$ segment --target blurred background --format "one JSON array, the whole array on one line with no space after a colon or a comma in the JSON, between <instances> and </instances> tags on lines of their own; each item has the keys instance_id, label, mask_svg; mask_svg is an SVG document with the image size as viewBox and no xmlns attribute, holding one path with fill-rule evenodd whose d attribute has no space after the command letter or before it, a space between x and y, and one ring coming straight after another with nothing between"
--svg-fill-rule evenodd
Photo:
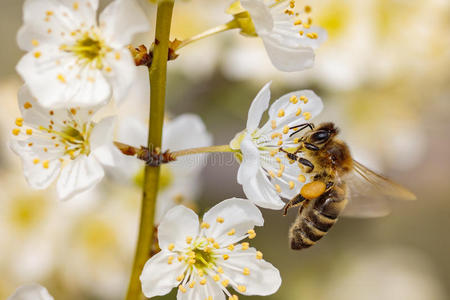
<instances>
[{"instance_id":1,"label":"blurred background","mask_svg":"<svg viewBox=\"0 0 450 300\"><path fill-rule=\"evenodd\" d=\"M315 68L301 73L280 73L272 66L259 39L246 38L232 31L193 44L181 50L179 59L169 63L167 119L185 113L200 114L216 144L225 144L245 126L248 108L254 96L264 83L272 79L273 100L291 90L312 89L324 100L325 110L317 121L335 121L358 160L408 187L417 195L419 202L393 203L392 214L380 219L341 219L326 237L311 249L298 252L289 249L287 231L296 214L282 217L281 212L264 210L265 226L257 230L258 235L252 244L264 253L264 257L280 269L284 283L278 293L265 299L335 300L346 299L444 300L450 298L450 184L450 6L448 0L322 0L313 2L314 21L328 30L329 38L317 52ZM45 285L56 299L116 300L124 297L133 255L139 209L140 191L136 180L119 180L113 175L94 189L68 202L58 202L53 189L37 192L28 188L22 173L20 161L6 146L18 112L16 94L22 82L13 68L23 54L17 47L15 36L21 24L22 0L2 0L0 6L0 102L0 299L5 299L21 284L34 281ZM199 180L189 183L199 188L186 201L200 212L227 198L244 195L236 180L237 164L232 156L212 155ZM180 1L176 0L172 37L183 39L229 20L224 11L230 1L206 0ZM146 121L148 105L147 72L143 69L127 101L120 109L120 117ZM147 12L150 22L154 24L155 6L143 0L139 2ZM152 41L152 32L139 37L134 46ZM175 299L174 293L157 299ZM165 188L170 189L175 183L168 180ZM239 299L258 299L252 296ZM102 8L109 2L101 1Z\"/></svg>"}]
</instances>

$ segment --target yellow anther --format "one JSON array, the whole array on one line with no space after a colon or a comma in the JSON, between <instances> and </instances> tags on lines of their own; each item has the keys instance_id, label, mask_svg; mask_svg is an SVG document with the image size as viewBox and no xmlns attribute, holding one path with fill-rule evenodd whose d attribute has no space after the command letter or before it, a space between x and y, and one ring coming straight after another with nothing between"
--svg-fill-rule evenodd
<instances>
[{"instance_id":1,"label":"yellow anther","mask_svg":"<svg viewBox=\"0 0 450 300\"><path fill-rule=\"evenodd\" d=\"M298 98L294 95L292 96L291 97L289 101L294 104L296 104L298 102Z\"/></svg>"},{"instance_id":2,"label":"yellow anther","mask_svg":"<svg viewBox=\"0 0 450 300\"><path fill-rule=\"evenodd\" d=\"M28 135L32 135L33 131L32 129L26 129L26 134Z\"/></svg>"},{"instance_id":3,"label":"yellow anther","mask_svg":"<svg viewBox=\"0 0 450 300\"><path fill-rule=\"evenodd\" d=\"M290 8L294 8L295 6L295 1L293 0L291 0L289 4Z\"/></svg>"},{"instance_id":4,"label":"yellow anther","mask_svg":"<svg viewBox=\"0 0 450 300\"><path fill-rule=\"evenodd\" d=\"M307 5L304 7L304 11L307 13L310 13L312 9L311 10L311 6Z\"/></svg>"},{"instance_id":5,"label":"yellow anther","mask_svg":"<svg viewBox=\"0 0 450 300\"><path fill-rule=\"evenodd\" d=\"M66 79L65 78L62 74L58 74L57 77L58 80L62 83L66 83Z\"/></svg>"},{"instance_id":6,"label":"yellow anther","mask_svg":"<svg viewBox=\"0 0 450 300\"><path fill-rule=\"evenodd\" d=\"M182 281L184 278L184 274L180 275L175 279L178 281Z\"/></svg>"},{"instance_id":7,"label":"yellow anther","mask_svg":"<svg viewBox=\"0 0 450 300\"><path fill-rule=\"evenodd\" d=\"M52 11L46 11L46 15L49 16L51 16L55 13Z\"/></svg>"},{"instance_id":8,"label":"yellow anther","mask_svg":"<svg viewBox=\"0 0 450 300\"><path fill-rule=\"evenodd\" d=\"M34 165L35 164L37 164L41 161L37 158L33 160Z\"/></svg>"},{"instance_id":9,"label":"yellow anther","mask_svg":"<svg viewBox=\"0 0 450 300\"><path fill-rule=\"evenodd\" d=\"M194 288L196 282L194 281L192 281L189 285L190 288Z\"/></svg>"},{"instance_id":10,"label":"yellow anther","mask_svg":"<svg viewBox=\"0 0 450 300\"><path fill-rule=\"evenodd\" d=\"M105 67L105 71L109 73L110 72L112 71L112 68L110 67Z\"/></svg>"},{"instance_id":11,"label":"yellow anther","mask_svg":"<svg viewBox=\"0 0 450 300\"><path fill-rule=\"evenodd\" d=\"M317 39L318 38L318 34L313 32L311 33L307 33L307 37L311 39Z\"/></svg>"},{"instance_id":12,"label":"yellow anther","mask_svg":"<svg viewBox=\"0 0 450 300\"><path fill-rule=\"evenodd\" d=\"M32 107L32 104L29 102L25 102L23 106L24 106L25 109L28 109Z\"/></svg>"},{"instance_id":13,"label":"yellow anther","mask_svg":"<svg viewBox=\"0 0 450 300\"><path fill-rule=\"evenodd\" d=\"M271 122L271 126L273 130L274 129L277 127L276 120L272 120Z\"/></svg>"},{"instance_id":14,"label":"yellow anther","mask_svg":"<svg viewBox=\"0 0 450 300\"><path fill-rule=\"evenodd\" d=\"M74 10L78 10L79 8L79 3L78 2L74 2L73 4L73 8Z\"/></svg>"},{"instance_id":15,"label":"yellow anther","mask_svg":"<svg viewBox=\"0 0 450 300\"><path fill-rule=\"evenodd\" d=\"M283 127L283 134L287 134L289 132L289 128L287 125Z\"/></svg>"},{"instance_id":16,"label":"yellow anther","mask_svg":"<svg viewBox=\"0 0 450 300\"><path fill-rule=\"evenodd\" d=\"M276 184L275 183L275 188L277 193L281 193L282 190L281 189L280 185Z\"/></svg>"},{"instance_id":17,"label":"yellow anther","mask_svg":"<svg viewBox=\"0 0 450 300\"><path fill-rule=\"evenodd\" d=\"M242 285L238 285L237 288L241 293L247 292L246 291L246 286Z\"/></svg>"},{"instance_id":18,"label":"yellow anther","mask_svg":"<svg viewBox=\"0 0 450 300\"><path fill-rule=\"evenodd\" d=\"M239 299L237 295L233 295L229 297L228 300L239 300Z\"/></svg>"},{"instance_id":19,"label":"yellow anther","mask_svg":"<svg viewBox=\"0 0 450 300\"><path fill-rule=\"evenodd\" d=\"M35 39L34 38L31 42L33 46L38 46L39 44L39 42Z\"/></svg>"},{"instance_id":20,"label":"yellow anther","mask_svg":"<svg viewBox=\"0 0 450 300\"><path fill-rule=\"evenodd\" d=\"M290 16L294 15L294 12L292 10L288 9L287 9L283 12L286 14Z\"/></svg>"},{"instance_id":21,"label":"yellow anther","mask_svg":"<svg viewBox=\"0 0 450 300\"><path fill-rule=\"evenodd\" d=\"M284 109L280 109L278 112L278 117L282 117L286 114L285 113Z\"/></svg>"},{"instance_id":22,"label":"yellow anther","mask_svg":"<svg viewBox=\"0 0 450 300\"><path fill-rule=\"evenodd\" d=\"M226 288L229 284L229 280L224 280L221 282L222 286Z\"/></svg>"},{"instance_id":23,"label":"yellow anther","mask_svg":"<svg viewBox=\"0 0 450 300\"><path fill-rule=\"evenodd\" d=\"M18 136L20 133L20 129L18 128L14 128L12 131L12 133L13 135Z\"/></svg>"},{"instance_id":24,"label":"yellow anther","mask_svg":"<svg viewBox=\"0 0 450 300\"><path fill-rule=\"evenodd\" d=\"M223 254L223 258L224 260L228 260L229 259L229 255L225 254Z\"/></svg>"},{"instance_id":25,"label":"yellow anther","mask_svg":"<svg viewBox=\"0 0 450 300\"><path fill-rule=\"evenodd\" d=\"M305 29L309 29L310 27L310 25L308 24L303 24L303 26Z\"/></svg>"},{"instance_id":26,"label":"yellow anther","mask_svg":"<svg viewBox=\"0 0 450 300\"><path fill-rule=\"evenodd\" d=\"M298 181L304 183L306 181L306 177L302 174L301 173L298 177Z\"/></svg>"},{"instance_id":27,"label":"yellow anther","mask_svg":"<svg viewBox=\"0 0 450 300\"><path fill-rule=\"evenodd\" d=\"M206 246L204 249L204 250L206 253L210 253L212 251L210 247Z\"/></svg>"},{"instance_id":28,"label":"yellow anther","mask_svg":"<svg viewBox=\"0 0 450 300\"><path fill-rule=\"evenodd\" d=\"M168 259L168 263L169 265L172 264L174 257L173 256L169 256Z\"/></svg>"},{"instance_id":29,"label":"yellow anther","mask_svg":"<svg viewBox=\"0 0 450 300\"><path fill-rule=\"evenodd\" d=\"M296 116L298 116L302 113L302 109L300 108L298 108L296 112Z\"/></svg>"},{"instance_id":30,"label":"yellow anther","mask_svg":"<svg viewBox=\"0 0 450 300\"><path fill-rule=\"evenodd\" d=\"M270 151L270 155L273 157L278 153L278 149L277 149Z\"/></svg>"},{"instance_id":31,"label":"yellow anther","mask_svg":"<svg viewBox=\"0 0 450 300\"><path fill-rule=\"evenodd\" d=\"M300 95L300 100L305 103L309 102L308 101L308 98L306 96L302 95L301 97Z\"/></svg>"},{"instance_id":32,"label":"yellow anther","mask_svg":"<svg viewBox=\"0 0 450 300\"><path fill-rule=\"evenodd\" d=\"M204 271L200 269L198 271L198 275L201 277L205 276L204 275Z\"/></svg>"},{"instance_id":33,"label":"yellow anther","mask_svg":"<svg viewBox=\"0 0 450 300\"><path fill-rule=\"evenodd\" d=\"M206 279L202 279L199 283L202 285L204 285L208 282L207 281Z\"/></svg>"},{"instance_id":34,"label":"yellow anther","mask_svg":"<svg viewBox=\"0 0 450 300\"><path fill-rule=\"evenodd\" d=\"M188 254L188 257L191 258L195 258L195 256L196 256L194 251L190 251Z\"/></svg>"},{"instance_id":35,"label":"yellow anther","mask_svg":"<svg viewBox=\"0 0 450 300\"><path fill-rule=\"evenodd\" d=\"M249 239L254 239L256 236L256 232L252 229L251 229L247 231Z\"/></svg>"},{"instance_id":36,"label":"yellow anther","mask_svg":"<svg viewBox=\"0 0 450 300\"><path fill-rule=\"evenodd\" d=\"M243 274L246 275L250 275L250 269L246 267L243 269Z\"/></svg>"},{"instance_id":37,"label":"yellow anther","mask_svg":"<svg viewBox=\"0 0 450 300\"><path fill-rule=\"evenodd\" d=\"M208 242L213 243L214 243L214 238L210 237L208 237L207 240Z\"/></svg>"},{"instance_id":38,"label":"yellow anther","mask_svg":"<svg viewBox=\"0 0 450 300\"><path fill-rule=\"evenodd\" d=\"M234 245L232 244L231 244L226 248L229 249L231 251L235 250L234 249Z\"/></svg>"},{"instance_id":39,"label":"yellow anther","mask_svg":"<svg viewBox=\"0 0 450 300\"><path fill-rule=\"evenodd\" d=\"M233 227L227 234L230 236L234 235L235 234L235 230Z\"/></svg>"},{"instance_id":40,"label":"yellow anther","mask_svg":"<svg viewBox=\"0 0 450 300\"><path fill-rule=\"evenodd\" d=\"M191 258L192 259L189 259L187 263L190 265L192 265L196 263L196 260Z\"/></svg>"},{"instance_id":41,"label":"yellow anther","mask_svg":"<svg viewBox=\"0 0 450 300\"><path fill-rule=\"evenodd\" d=\"M215 282L216 280L216 282L220 280L220 276L217 274L216 274L212 277Z\"/></svg>"},{"instance_id":42,"label":"yellow anther","mask_svg":"<svg viewBox=\"0 0 450 300\"><path fill-rule=\"evenodd\" d=\"M244 242L242 243L241 244L241 248L242 250L246 250L249 249L249 245L250 246L248 242Z\"/></svg>"},{"instance_id":43,"label":"yellow anther","mask_svg":"<svg viewBox=\"0 0 450 300\"><path fill-rule=\"evenodd\" d=\"M294 22L294 26L295 24L297 26L302 24L302 21L301 20L297 20Z\"/></svg>"},{"instance_id":44,"label":"yellow anther","mask_svg":"<svg viewBox=\"0 0 450 300\"><path fill-rule=\"evenodd\" d=\"M294 189L295 185L295 184L293 181L289 181L289 189L292 189L290 190Z\"/></svg>"},{"instance_id":45,"label":"yellow anther","mask_svg":"<svg viewBox=\"0 0 450 300\"><path fill-rule=\"evenodd\" d=\"M183 285L179 285L179 289L182 293L186 293L187 290L186 289Z\"/></svg>"},{"instance_id":46,"label":"yellow anther","mask_svg":"<svg viewBox=\"0 0 450 300\"><path fill-rule=\"evenodd\" d=\"M280 163L280 168L277 174L277 177L281 177L285 169L285 165Z\"/></svg>"},{"instance_id":47,"label":"yellow anther","mask_svg":"<svg viewBox=\"0 0 450 300\"><path fill-rule=\"evenodd\" d=\"M263 257L263 253L259 251L257 251L256 254L256 258L258 259L262 259Z\"/></svg>"},{"instance_id":48,"label":"yellow anther","mask_svg":"<svg viewBox=\"0 0 450 300\"><path fill-rule=\"evenodd\" d=\"M193 238L191 236L187 236L186 239L186 243L189 244L192 242Z\"/></svg>"},{"instance_id":49,"label":"yellow anther","mask_svg":"<svg viewBox=\"0 0 450 300\"><path fill-rule=\"evenodd\" d=\"M48 169L49 167L49 160L46 160L42 162L42 164L43 168Z\"/></svg>"},{"instance_id":50,"label":"yellow anther","mask_svg":"<svg viewBox=\"0 0 450 300\"><path fill-rule=\"evenodd\" d=\"M209 297L205 298L205 300L213 300L213 297L211 296L207 296Z\"/></svg>"},{"instance_id":51,"label":"yellow anther","mask_svg":"<svg viewBox=\"0 0 450 300\"><path fill-rule=\"evenodd\" d=\"M278 132L276 132L271 135L271 139L273 139L278 138L276 137L282 138L282 134Z\"/></svg>"},{"instance_id":52,"label":"yellow anther","mask_svg":"<svg viewBox=\"0 0 450 300\"><path fill-rule=\"evenodd\" d=\"M121 56L119 52L116 52L115 54L115 58L116 60L120 60Z\"/></svg>"},{"instance_id":53,"label":"yellow anther","mask_svg":"<svg viewBox=\"0 0 450 300\"><path fill-rule=\"evenodd\" d=\"M274 178L275 177L275 173L273 171L269 170L268 173L270 177Z\"/></svg>"},{"instance_id":54,"label":"yellow anther","mask_svg":"<svg viewBox=\"0 0 450 300\"><path fill-rule=\"evenodd\" d=\"M40 58L42 54L40 51L36 51L34 54L35 59L36 58Z\"/></svg>"},{"instance_id":55,"label":"yellow anther","mask_svg":"<svg viewBox=\"0 0 450 300\"><path fill-rule=\"evenodd\" d=\"M300 30L299 33L300 36L303 36L304 32L303 30Z\"/></svg>"},{"instance_id":56,"label":"yellow anther","mask_svg":"<svg viewBox=\"0 0 450 300\"><path fill-rule=\"evenodd\" d=\"M220 247L220 245L216 242L214 242L213 247L217 249L221 248Z\"/></svg>"},{"instance_id":57,"label":"yellow anther","mask_svg":"<svg viewBox=\"0 0 450 300\"><path fill-rule=\"evenodd\" d=\"M278 146L282 146L283 145L283 141L281 140L280 139L277 143Z\"/></svg>"},{"instance_id":58,"label":"yellow anther","mask_svg":"<svg viewBox=\"0 0 450 300\"><path fill-rule=\"evenodd\" d=\"M201 224L201 228L206 228L206 229L210 228L210 224L206 222L202 222Z\"/></svg>"},{"instance_id":59,"label":"yellow anther","mask_svg":"<svg viewBox=\"0 0 450 300\"><path fill-rule=\"evenodd\" d=\"M309 120L311 117L311 113L309 112L305 112L304 111L303 116L305 120Z\"/></svg>"},{"instance_id":60,"label":"yellow anther","mask_svg":"<svg viewBox=\"0 0 450 300\"><path fill-rule=\"evenodd\" d=\"M278 163L281 163L281 158L277 157L276 160Z\"/></svg>"},{"instance_id":61,"label":"yellow anther","mask_svg":"<svg viewBox=\"0 0 450 300\"><path fill-rule=\"evenodd\" d=\"M224 272L224 271L222 267L218 267L217 272L221 274L225 273Z\"/></svg>"},{"instance_id":62,"label":"yellow anther","mask_svg":"<svg viewBox=\"0 0 450 300\"><path fill-rule=\"evenodd\" d=\"M175 247L176 246L172 243L170 244L169 244L167 248L168 248L168 250L172 251Z\"/></svg>"},{"instance_id":63,"label":"yellow anther","mask_svg":"<svg viewBox=\"0 0 450 300\"><path fill-rule=\"evenodd\" d=\"M217 217L216 220L216 222L221 223L225 222L224 221L224 218L220 217Z\"/></svg>"},{"instance_id":64,"label":"yellow anther","mask_svg":"<svg viewBox=\"0 0 450 300\"><path fill-rule=\"evenodd\" d=\"M28 146L31 147L33 146L33 143L28 143Z\"/></svg>"}]
</instances>

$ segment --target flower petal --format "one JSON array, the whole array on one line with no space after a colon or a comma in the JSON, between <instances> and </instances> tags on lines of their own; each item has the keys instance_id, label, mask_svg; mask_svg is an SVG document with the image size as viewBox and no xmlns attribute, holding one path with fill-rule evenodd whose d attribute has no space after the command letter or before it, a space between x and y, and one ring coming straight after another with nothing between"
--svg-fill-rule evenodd
<instances>
[{"instance_id":1,"label":"flower petal","mask_svg":"<svg viewBox=\"0 0 450 300\"><path fill-rule=\"evenodd\" d=\"M296 47L291 47L287 45L283 45L269 35L260 35L263 40L267 53L274 66L281 71L288 72L292 72L304 70L310 68L314 65L314 59L315 55L313 49L309 47L304 47L300 46Z\"/></svg>"},{"instance_id":2,"label":"flower petal","mask_svg":"<svg viewBox=\"0 0 450 300\"><path fill-rule=\"evenodd\" d=\"M257 172L259 171L260 165L259 161L260 157L259 150L247 134L241 143L240 147L242 154L242 161L238 171L237 178L238 183L241 184L255 177Z\"/></svg>"},{"instance_id":3,"label":"flower petal","mask_svg":"<svg viewBox=\"0 0 450 300\"><path fill-rule=\"evenodd\" d=\"M145 32L150 30L149 22L146 17L142 9L135 0L115 0L110 3L102 12L100 15L100 26L104 35L112 45L116 47L125 46L131 43L133 37L136 33Z\"/></svg>"},{"instance_id":4,"label":"flower petal","mask_svg":"<svg viewBox=\"0 0 450 300\"><path fill-rule=\"evenodd\" d=\"M180 283L176 278L183 274L186 265L178 261L175 256L176 254L166 250L162 250L147 261L140 276L140 280L142 285L142 291L147 298L164 295L168 293ZM170 264L168 263L170 256L175 257Z\"/></svg>"},{"instance_id":5,"label":"flower petal","mask_svg":"<svg viewBox=\"0 0 450 300\"><path fill-rule=\"evenodd\" d=\"M199 116L192 114L183 114L170 121L165 124L163 134L163 149L178 150L199 147L204 147L212 145L212 137L202 120ZM187 176L196 174L202 170L206 165L207 154L201 154L199 155L181 157L171 164L171 170L178 176Z\"/></svg>"},{"instance_id":6,"label":"flower petal","mask_svg":"<svg viewBox=\"0 0 450 300\"><path fill-rule=\"evenodd\" d=\"M110 68L104 68L103 74L108 81L112 87L113 91L113 96L116 102L120 103L121 101L125 99L129 90L137 76L137 68L131 55L130 51L126 48L123 48L107 53L105 57L105 66Z\"/></svg>"},{"instance_id":7,"label":"flower petal","mask_svg":"<svg viewBox=\"0 0 450 300\"><path fill-rule=\"evenodd\" d=\"M220 263L226 275L233 279L233 284L232 285L235 290L245 295L257 295L264 296L273 294L278 290L281 284L281 277L278 269L268 262L262 259L257 259L256 251L254 248L250 248L246 250L239 249L229 255L229 260ZM238 285L245 286L246 290L243 292L238 289ZM247 272L243 272L245 268Z\"/></svg>"},{"instance_id":8,"label":"flower petal","mask_svg":"<svg viewBox=\"0 0 450 300\"><path fill-rule=\"evenodd\" d=\"M23 18L24 24L20 29L17 36L19 47L23 50L30 51L34 49L36 45L45 43L49 44L58 45L70 38L70 33L83 27L89 28L91 26L96 24L96 20L95 16L98 5L98 0L61 0L57 1L47 0L28 0L24 2L23 11Z\"/></svg>"},{"instance_id":9,"label":"flower petal","mask_svg":"<svg viewBox=\"0 0 450 300\"><path fill-rule=\"evenodd\" d=\"M232 198L223 201L213 207L207 212L204 214L203 221L209 223L210 227L204 231L207 237L213 237L218 243L226 246L227 245L240 240L246 235L248 230L252 229L256 226L261 226L264 224L264 220L260 211L256 206L249 201L245 199ZM231 230L235 230L232 235L228 234Z\"/></svg>"},{"instance_id":10,"label":"flower petal","mask_svg":"<svg viewBox=\"0 0 450 300\"><path fill-rule=\"evenodd\" d=\"M305 123L319 115L323 108L322 100L311 90L302 90L296 91L284 95L275 101L271 106L269 110L269 120L263 127L261 131L266 133L269 132L280 131L285 126L291 127L300 124ZM297 102L295 103L291 102L292 97L296 96ZM276 123L276 128L271 127L272 122ZM304 101L299 99L306 97ZM291 131L286 136L286 138L290 135ZM308 103L304 103L305 100Z\"/></svg>"},{"instance_id":11,"label":"flower petal","mask_svg":"<svg viewBox=\"0 0 450 300\"><path fill-rule=\"evenodd\" d=\"M269 10L264 1L256 0L241 0L240 2L243 8L249 12L251 16L251 20L252 20L255 26L256 31L260 34L262 32L266 32L271 30L273 26L273 18Z\"/></svg>"},{"instance_id":12,"label":"flower petal","mask_svg":"<svg viewBox=\"0 0 450 300\"><path fill-rule=\"evenodd\" d=\"M250 107L248 114L248 118L246 128L249 134L252 134L255 129L257 129L263 114L267 109L269 105L270 99L270 88L271 82L268 82L258 93L254 99Z\"/></svg>"},{"instance_id":13,"label":"flower petal","mask_svg":"<svg viewBox=\"0 0 450 300\"><path fill-rule=\"evenodd\" d=\"M28 284L20 287L15 291L13 295L12 295L6 300L52 300L54 299L48 292L45 288L37 284Z\"/></svg>"},{"instance_id":14,"label":"flower petal","mask_svg":"<svg viewBox=\"0 0 450 300\"><path fill-rule=\"evenodd\" d=\"M261 169L257 173L255 177L246 182L242 184L244 192L249 200L255 204L261 207L269 209L274 209L278 210L284 207L284 203L276 192L274 188Z\"/></svg>"},{"instance_id":15,"label":"flower petal","mask_svg":"<svg viewBox=\"0 0 450 300\"><path fill-rule=\"evenodd\" d=\"M158 228L158 235L159 245L161 249L167 249L168 245L173 243L175 245L175 249L183 249L187 247L186 238L187 237L197 238L199 227L199 222L197 214L192 210L180 205L171 209L163 218Z\"/></svg>"},{"instance_id":16,"label":"flower petal","mask_svg":"<svg viewBox=\"0 0 450 300\"><path fill-rule=\"evenodd\" d=\"M225 300L225 295L218 283L214 281L211 277L207 276L201 278L206 280L206 284L202 285L199 284L200 279L198 275L194 275L192 279L190 279L187 283L185 287L187 291L184 293L179 289L177 295L177 300L195 300L204 299ZM190 288L189 285L192 281L196 282L193 288Z\"/></svg>"},{"instance_id":17,"label":"flower petal","mask_svg":"<svg viewBox=\"0 0 450 300\"><path fill-rule=\"evenodd\" d=\"M33 51L26 54L19 62L16 68L18 72L27 83L32 93L43 107L59 108L64 107L91 106L106 102L109 98L111 94L111 87L104 77L101 70L87 66L81 66L76 57L59 49L57 46L47 45L43 45L38 47Z\"/></svg>"},{"instance_id":18,"label":"flower petal","mask_svg":"<svg viewBox=\"0 0 450 300\"><path fill-rule=\"evenodd\" d=\"M115 163L114 153L116 150L112 142L113 140L114 123L116 122L117 118L116 116L111 116L101 120L98 124L95 125L92 131L90 138L90 142L92 154L97 160L104 165L108 166L113 167Z\"/></svg>"},{"instance_id":19,"label":"flower petal","mask_svg":"<svg viewBox=\"0 0 450 300\"><path fill-rule=\"evenodd\" d=\"M66 200L93 187L100 182L104 175L104 171L103 168L92 155L87 156L85 155L81 155L64 167L57 182L57 191L61 200Z\"/></svg>"}]
</instances>

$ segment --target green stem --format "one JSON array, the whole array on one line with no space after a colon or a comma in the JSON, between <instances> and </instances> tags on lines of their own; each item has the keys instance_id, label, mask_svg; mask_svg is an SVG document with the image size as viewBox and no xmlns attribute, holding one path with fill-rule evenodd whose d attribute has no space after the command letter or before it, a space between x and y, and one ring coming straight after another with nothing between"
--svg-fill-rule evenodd
<instances>
[{"instance_id":1,"label":"green stem","mask_svg":"<svg viewBox=\"0 0 450 300\"><path fill-rule=\"evenodd\" d=\"M219 145L217 146L203 147L187 149L171 152L170 153L171 156L175 158L182 156L196 154L203 153L232 152L236 152L232 149L231 149L229 145Z\"/></svg>"},{"instance_id":2,"label":"green stem","mask_svg":"<svg viewBox=\"0 0 450 300\"><path fill-rule=\"evenodd\" d=\"M229 22L228 23L217 26L207 30L201 33L186 39L182 41L178 47L177 46L177 50L182 48L187 45L191 43L216 34L222 32L232 29L239 28L239 25L237 21L233 20Z\"/></svg>"},{"instance_id":3,"label":"green stem","mask_svg":"<svg viewBox=\"0 0 450 300\"><path fill-rule=\"evenodd\" d=\"M153 149L161 147L165 100L167 61L172 13L174 4L174 0L160 0L158 4L156 26L153 63L149 69L150 85L150 113L149 130L148 147ZM156 167L146 166L145 170L140 222L138 239L137 243L135 256L126 300L137 300L143 297L139 277L147 260L151 257L151 252L153 247L154 235L154 222L155 208L157 199L160 168Z\"/></svg>"}]
</instances>

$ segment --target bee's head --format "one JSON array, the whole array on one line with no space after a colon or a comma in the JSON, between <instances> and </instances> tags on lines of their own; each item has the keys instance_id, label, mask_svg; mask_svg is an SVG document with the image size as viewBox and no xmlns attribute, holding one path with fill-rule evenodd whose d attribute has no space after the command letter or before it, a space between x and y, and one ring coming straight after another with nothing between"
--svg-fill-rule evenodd
<instances>
[{"instance_id":1,"label":"bee's head","mask_svg":"<svg viewBox=\"0 0 450 300\"><path fill-rule=\"evenodd\" d=\"M304 138L305 141L309 143L313 144L319 147L320 148L325 145L331 140L339 133L339 128L335 127L334 123L328 122L326 123L322 123L320 124L312 130L307 133L306 134Z\"/></svg>"}]
</instances>

